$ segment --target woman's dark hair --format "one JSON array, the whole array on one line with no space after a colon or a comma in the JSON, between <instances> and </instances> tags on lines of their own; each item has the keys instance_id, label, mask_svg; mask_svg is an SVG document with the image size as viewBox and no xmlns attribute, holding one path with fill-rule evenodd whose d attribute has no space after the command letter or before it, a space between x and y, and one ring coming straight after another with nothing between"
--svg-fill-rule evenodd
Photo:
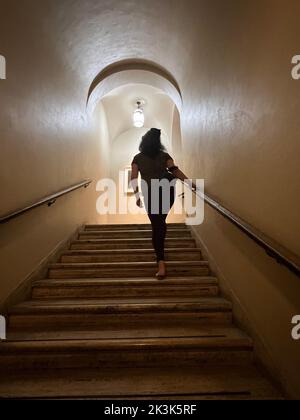
<instances>
[{"instance_id":1,"label":"woman's dark hair","mask_svg":"<svg viewBox=\"0 0 300 420\"><path fill-rule=\"evenodd\" d=\"M161 140L161 130L153 128L147 132L142 138L142 140L139 148L140 152L151 158L155 158L161 151L165 151L165 147L162 145Z\"/></svg>"}]
</instances>

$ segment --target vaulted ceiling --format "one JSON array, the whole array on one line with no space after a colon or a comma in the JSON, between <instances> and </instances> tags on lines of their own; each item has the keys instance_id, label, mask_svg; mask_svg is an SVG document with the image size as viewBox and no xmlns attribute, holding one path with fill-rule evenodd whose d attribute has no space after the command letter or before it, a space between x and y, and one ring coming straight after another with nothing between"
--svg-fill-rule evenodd
<instances>
[{"instance_id":1,"label":"vaulted ceiling","mask_svg":"<svg viewBox=\"0 0 300 420\"><path fill-rule=\"evenodd\" d=\"M121 134L133 128L132 115L136 107L136 103L137 99L143 99L145 102L144 108L145 118L145 126L149 128L154 127L160 127L167 135L171 135L174 111L174 104L170 98L162 91L148 85L132 84L115 89L102 100L106 112L111 140L113 141Z\"/></svg>"}]
</instances>

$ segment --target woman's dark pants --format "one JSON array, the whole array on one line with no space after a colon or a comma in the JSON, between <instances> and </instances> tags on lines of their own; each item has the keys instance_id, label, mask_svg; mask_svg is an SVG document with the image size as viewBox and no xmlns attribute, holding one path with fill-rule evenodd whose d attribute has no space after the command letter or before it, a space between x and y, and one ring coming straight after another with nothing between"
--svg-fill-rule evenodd
<instances>
[{"instance_id":1,"label":"woman's dark pants","mask_svg":"<svg viewBox=\"0 0 300 420\"><path fill-rule=\"evenodd\" d=\"M148 195L148 202L144 204L146 204L147 213L152 225L152 237L153 245L157 258L157 262L164 261L165 259L165 241L167 233L167 225L166 220L170 211L174 204L175 200L175 187L171 187L170 196L170 200L164 200L163 202L162 195L163 192L161 188L159 194L159 205L155 212L151 206L151 194Z\"/></svg>"}]
</instances>

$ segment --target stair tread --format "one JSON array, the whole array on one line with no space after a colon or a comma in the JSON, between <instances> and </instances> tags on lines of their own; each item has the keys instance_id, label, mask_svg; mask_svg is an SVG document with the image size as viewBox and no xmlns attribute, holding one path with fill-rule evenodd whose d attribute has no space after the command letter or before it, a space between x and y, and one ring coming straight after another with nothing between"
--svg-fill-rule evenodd
<instances>
[{"instance_id":1,"label":"stair tread","mask_svg":"<svg viewBox=\"0 0 300 420\"><path fill-rule=\"evenodd\" d=\"M151 229L151 225L149 223L147 224L102 224L104 225L98 224L88 224L84 226L84 229L89 229L110 230L132 230L147 229L147 230ZM179 229L190 230L190 228L186 225L182 223L169 223L168 226L169 229Z\"/></svg>"},{"instance_id":2,"label":"stair tread","mask_svg":"<svg viewBox=\"0 0 300 420\"><path fill-rule=\"evenodd\" d=\"M157 262L106 262L104 263L60 263L50 264L49 267L50 269L73 268L95 268L110 267L114 268L114 267L118 268L127 267L133 268L148 267L146 268L153 267L157 267ZM168 267L182 267L184 266L189 267L202 266L206 267L210 264L206 261L202 261L172 261L168 262Z\"/></svg>"},{"instance_id":3,"label":"stair tread","mask_svg":"<svg viewBox=\"0 0 300 420\"><path fill-rule=\"evenodd\" d=\"M70 250L63 252L62 256L67 255L98 255L109 254L107 255L114 254L129 254L134 253L149 254L153 254L155 253L153 249L113 249L111 250ZM173 249L166 248L165 251L167 253L193 253L197 252L201 253L201 249L199 248L171 248Z\"/></svg>"},{"instance_id":4,"label":"stair tread","mask_svg":"<svg viewBox=\"0 0 300 420\"><path fill-rule=\"evenodd\" d=\"M151 226L150 223L132 223L126 224L128 223L107 224L91 224L93 223L84 225L86 227L96 226L97 227L120 227L118 226L127 227L131 227L136 226L138 227ZM189 227L184 223L178 223L174 222L176 223L169 223L168 226L176 226Z\"/></svg>"},{"instance_id":5,"label":"stair tread","mask_svg":"<svg viewBox=\"0 0 300 420\"><path fill-rule=\"evenodd\" d=\"M90 238L100 238L104 239L109 238L117 238L115 239L123 238L127 239L130 238L134 239L135 238L152 238L152 231L151 226L149 229L125 230L126 229L116 230L83 230L79 231L79 239ZM166 238L170 239L171 238L175 238L180 239L183 237L192 238L192 231L185 229L179 229L169 228L167 232Z\"/></svg>"},{"instance_id":6,"label":"stair tread","mask_svg":"<svg viewBox=\"0 0 300 420\"><path fill-rule=\"evenodd\" d=\"M258 370L254 365L244 366L231 366L213 365L215 366L196 367L124 368L96 369L56 371L35 371L15 374L9 372L0 380L0 398L101 398L105 399L118 398L145 398L182 399L233 399L237 398L262 399L280 399L280 394Z\"/></svg>"},{"instance_id":7,"label":"stair tread","mask_svg":"<svg viewBox=\"0 0 300 420\"><path fill-rule=\"evenodd\" d=\"M130 238L111 238L103 239L95 237L85 238L81 238L71 242L71 249L98 249L121 249L119 248L128 249L146 249L152 248L152 239L149 235L149 237L129 239ZM195 240L191 237L171 238L166 238L166 247L173 249L179 247L185 247L193 249L196 248L196 244Z\"/></svg>"},{"instance_id":8,"label":"stair tread","mask_svg":"<svg viewBox=\"0 0 300 420\"><path fill-rule=\"evenodd\" d=\"M152 243L152 238L143 238L135 237L137 238L132 238L128 237L130 238L107 238L80 239L75 240L71 243L98 243L96 242L103 243L110 243L121 242L119 243L126 242L133 242L142 243L146 241L150 243ZM193 242L195 241L192 237L188 236L187 237L183 237L177 238L176 237L166 238L166 243L175 242L179 242L184 241Z\"/></svg>"},{"instance_id":9,"label":"stair tread","mask_svg":"<svg viewBox=\"0 0 300 420\"><path fill-rule=\"evenodd\" d=\"M215 339L246 339L252 341L246 334L237 328L233 327L220 326L202 327L198 325L187 325L183 323L180 325L171 325L165 322L158 325L154 323L146 328L142 325L133 322L121 328L117 326L111 326L105 330L93 329L88 330L86 329L66 329L56 330L46 329L42 331L27 331L9 332L6 344L11 341L16 342L34 341L83 340L116 339L145 339L154 338L158 339L171 338L181 339L182 338Z\"/></svg>"},{"instance_id":10,"label":"stair tread","mask_svg":"<svg viewBox=\"0 0 300 420\"><path fill-rule=\"evenodd\" d=\"M21 341L6 341L0 345L0 355L9 354L19 352L28 351L46 353L60 350L65 352L80 351L110 350L119 349L125 350L128 349L151 349L163 348L169 351L176 348L184 348L193 349L197 348L208 349L217 348L222 350L231 349L244 349L253 350L253 345L252 340L244 334L236 332L234 335L229 333L225 336L187 336L174 337L170 336L166 337L126 337L120 338L120 337L96 339L64 339Z\"/></svg>"},{"instance_id":11,"label":"stair tread","mask_svg":"<svg viewBox=\"0 0 300 420\"><path fill-rule=\"evenodd\" d=\"M154 250L149 248L138 248L135 247L124 249L117 248L119 249L77 249L79 248L69 250L62 253L60 260L61 263L89 263L122 262L152 262L156 261L156 258ZM181 248L166 248L165 253L167 262L181 260L191 261L195 260L200 261L203 259L201 249L194 247L195 248L189 247Z\"/></svg>"},{"instance_id":12,"label":"stair tread","mask_svg":"<svg viewBox=\"0 0 300 420\"><path fill-rule=\"evenodd\" d=\"M155 298L141 298L139 299L126 298L102 299L76 299L43 301L35 300L24 302L13 307L10 313L12 314L28 312L32 311L45 313L48 312L55 312L59 311L63 312L94 311L112 313L113 310L125 311L134 311L151 309L159 311L160 310L183 310L187 311L198 310L219 310L230 311L233 305L225 299L217 297L203 298L180 297L180 298L173 297Z\"/></svg>"},{"instance_id":13,"label":"stair tread","mask_svg":"<svg viewBox=\"0 0 300 420\"><path fill-rule=\"evenodd\" d=\"M78 233L80 234L97 233L112 233L114 234L119 233L123 233L121 234L127 233L131 235L136 233L138 234L142 232L148 232L152 234L152 229L150 225L149 224L148 229L143 230L139 229L122 229L118 230L114 229L110 230L94 230L96 231L91 230L87 231L86 230L82 230ZM168 232L176 232L181 233L185 232L190 233L191 231L185 228L178 228L168 227Z\"/></svg>"},{"instance_id":14,"label":"stair tread","mask_svg":"<svg viewBox=\"0 0 300 420\"><path fill-rule=\"evenodd\" d=\"M128 278L114 278L108 279L96 278L92 279L88 278L86 279L82 278L78 279L45 279L33 282L33 287L52 286L52 287L59 286L96 286L107 286L111 287L128 286L157 286L162 287L174 285L178 286L197 285L201 286L206 285L218 285L218 279L214 277L194 277L170 277L162 281L157 279L147 278L136 278L132 279Z\"/></svg>"}]
</instances>

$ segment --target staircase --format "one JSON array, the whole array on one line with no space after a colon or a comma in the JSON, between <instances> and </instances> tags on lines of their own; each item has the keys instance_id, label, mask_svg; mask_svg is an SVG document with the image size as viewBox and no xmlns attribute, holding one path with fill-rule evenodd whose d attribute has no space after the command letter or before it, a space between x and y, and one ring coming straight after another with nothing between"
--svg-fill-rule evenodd
<instances>
[{"instance_id":1,"label":"staircase","mask_svg":"<svg viewBox=\"0 0 300 420\"><path fill-rule=\"evenodd\" d=\"M232 324L232 304L219 295L218 281L211 273L208 263L204 261L188 227L182 224L170 224L167 239L168 278L163 281L156 280L153 275L156 271L155 258L151 242L151 231L149 225L108 225L86 226L77 239L61 257L59 263L50 265L47 278L33 283L31 300L17 305L9 313L8 341L0 343L0 398L80 398L97 399L130 398L153 399L255 399L278 398L279 394L265 377L256 368L253 361L253 344L249 337Z\"/></svg>"}]
</instances>

